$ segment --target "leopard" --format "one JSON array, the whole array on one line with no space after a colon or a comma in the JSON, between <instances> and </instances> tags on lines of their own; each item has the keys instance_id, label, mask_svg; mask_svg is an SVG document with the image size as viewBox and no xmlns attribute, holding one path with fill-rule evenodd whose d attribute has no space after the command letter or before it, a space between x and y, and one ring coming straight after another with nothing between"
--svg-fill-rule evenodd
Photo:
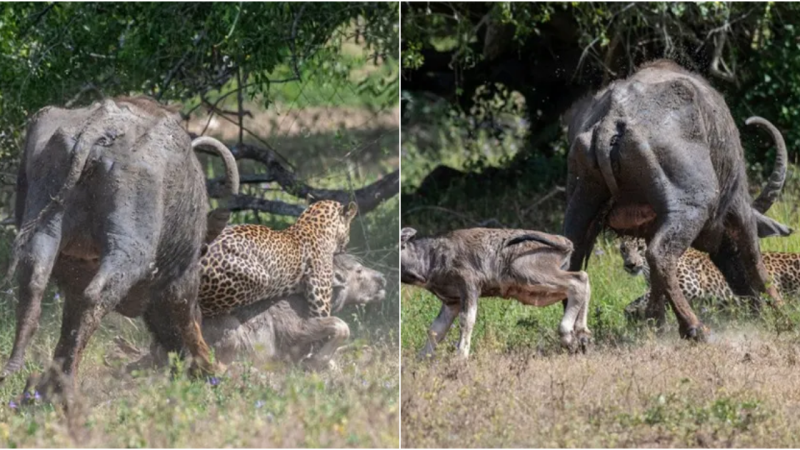
<instances>
[{"instance_id":1,"label":"leopard","mask_svg":"<svg viewBox=\"0 0 800 450\"><path fill-rule=\"evenodd\" d=\"M215 240L208 244L200 261L201 284L199 290L199 304L201 313L204 318L228 313L237 308L272 298L281 298L295 294L303 294L309 303L309 318L330 317L334 270L333 255L344 252L349 243L350 225L358 210L357 205L352 202L346 206L334 200L322 200L311 204L292 225L283 230L274 230L266 226L255 224L234 225L226 227Z\"/></svg>"},{"instance_id":2,"label":"leopard","mask_svg":"<svg viewBox=\"0 0 800 450\"><path fill-rule=\"evenodd\" d=\"M711 300L716 302L715 306L723 306L731 304L740 304L741 299L734 294L723 275L706 254L690 247L679 260L677 266L677 274L679 285L687 301L693 304L705 300ZM781 294L788 296L800 294L800 253L776 252L762 252L762 257L772 283ZM622 237L619 249L625 271L634 276L643 274L648 284L650 283L650 269L645 256L647 247L644 239L631 237ZM644 319L651 292L649 291L626 306L625 315L629 321L639 321Z\"/></svg>"}]
</instances>

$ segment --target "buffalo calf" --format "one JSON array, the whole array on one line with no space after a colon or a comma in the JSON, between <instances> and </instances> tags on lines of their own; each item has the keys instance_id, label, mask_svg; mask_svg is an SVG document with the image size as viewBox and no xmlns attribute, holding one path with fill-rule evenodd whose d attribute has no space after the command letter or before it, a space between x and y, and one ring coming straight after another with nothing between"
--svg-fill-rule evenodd
<instances>
[{"instance_id":1,"label":"buffalo calf","mask_svg":"<svg viewBox=\"0 0 800 450\"><path fill-rule=\"evenodd\" d=\"M430 327L428 342L423 351L423 355L432 355L436 345L444 338L456 316L460 314L461 334L458 346L459 355L466 358L469 354L471 334L477 315L477 302L479 297L514 298L524 304L536 306L547 306L567 298L567 307L559 327L562 343L572 351L578 346L584 351L591 335L587 325L587 318L590 290L588 275L583 271L571 272L566 271L573 249L572 243L564 237L528 230L492 229L480 228L457 230L440 237L415 238L416 232L413 228L403 228L401 232L401 279L403 283L423 287L438 297L443 303L439 314Z\"/></svg>"},{"instance_id":2,"label":"buffalo calf","mask_svg":"<svg viewBox=\"0 0 800 450\"><path fill-rule=\"evenodd\" d=\"M202 325L203 338L215 351L215 358L223 364L230 364L238 357L247 356L258 362L278 360L301 361L312 368L323 368L330 365L335 352L349 338L350 332L348 324L338 317L309 318L307 300L301 293L265 300L237 308L228 313L204 319ZM385 297L386 278L380 272L364 266L351 254L337 254L334 258L334 277L332 301L332 313L337 313L346 305L360 305L381 302ZM155 342L149 353L127 367L130 371L155 366L162 366L168 364L168 357L162 346ZM134 356L141 356L141 351L126 342L118 341L121 351ZM307 358L312 345L322 343L324 348Z\"/></svg>"}]
</instances>

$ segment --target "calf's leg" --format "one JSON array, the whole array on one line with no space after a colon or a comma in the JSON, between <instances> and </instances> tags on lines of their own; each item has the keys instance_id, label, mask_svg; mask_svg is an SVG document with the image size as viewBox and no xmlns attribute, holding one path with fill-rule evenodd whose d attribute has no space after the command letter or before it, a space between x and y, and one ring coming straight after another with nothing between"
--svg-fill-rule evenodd
<instances>
[{"instance_id":1,"label":"calf's leg","mask_svg":"<svg viewBox=\"0 0 800 450\"><path fill-rule=\"evenodd\" d=\"M470 352L471 340L471 336L477 316L478 302L479 293L474 286L468 285L463 290L461 302L460 325L460 330L461 334L458 346L458 355L462 358L468 358Z\"/></svg>"},{"instance_id":2,"label":"calf's leg","mask_svg":"<svg viewBox=\"0 0 800 450\"><path fill-rule=\"evenodd\" d=\"M436 346L444 339L451 326L461 309L461 303L447 304L443 302L440 311L438 315L431 325L428 332L428 338L424 348L420 353L420 357L431 357L434 355Z\"/></svg>"},{"instance_id":3,"label":"calf's leg","mask_svg":"<svg viewBox=\"0 0 800 450\"><path fill-rule=\"evenodd\" d=\"M578 315L575 330L575 335L582 350L585 351L591 337L591 333L588 327L588 316L591 290L589 277L586 272L581 271L577 273L576 280L570 284L570 291L568 291L568 299L572 296L576 297L576 301L582 305Z\"/></svg>"},{"instance_id":4,"label":"calf's leg","mask_svg":"<svg viewBox=\"0 0 800 450\"><path fill-rule=\"evenodd\" d=\"M577 343L584 350L589 341L591 334L587 326L590 294L589 278L587 273L582 271L570 272L558 270L558 271L542 280L542 288L551 292L567 296L567 306L558 328L562 344L573 351L577 339Z\"/></svg>"},{"instance_id":5,"label":"calf's leg","mask_svg":"<svg viewBox=\"0 0 800 450\"><path fill-rule=\"evenodd\" d=\"M345 343L350 335L349 326L342 320L337 317L324 317L326 318L308 319L303 328L303 339L304 343L310 343L325 342L323 346L317 352L310 356L305 362L309 367L316 369L320 369L331 366L333 357L337 349Z\"/></svg>"}]
</instances>

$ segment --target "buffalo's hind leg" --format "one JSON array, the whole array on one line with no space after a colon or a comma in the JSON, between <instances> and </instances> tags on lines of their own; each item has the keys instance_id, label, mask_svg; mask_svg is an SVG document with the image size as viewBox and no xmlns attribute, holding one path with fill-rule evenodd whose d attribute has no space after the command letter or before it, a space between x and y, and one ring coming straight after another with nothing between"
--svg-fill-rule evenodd
<instances>
[{"instance_id":1,"label":"buffalo's hind leg","mask_svg":"<svg viewBox=\"0 0 800 450\"><path fill-rule=\"evenodd\" d=\"M783 302L781 295L772 283L768 272L763 262L759 244L758 232L754 221L746 219L742 210L749 209L749 205L743 204L731 217L727 224L726 234L717 253L711 256L712 260L722 273L735 295L747 297L752 299L752 305L756 311L760 309L761 301L760 294L765 293L772 299L771 306L780 307Z\"/></svg>"},{"instance_id":2,"label":"buffalo's hind leg","mask_svg":"<svg viewBox=\"0 0 800 450\"><path fill-rule=\"evenodd\" d=\"M116 247L102 259L99 269L83 292L79 294L73 290L68 290L63 310L61 334L55 350L54 363L40 384L38 389L46 396L55 393L61 393L66 389L72 390L74 377L77 373L83 352L90 338L99 325L103 317L117 306L123 297L127 295L132 286L141 279L145 272L145 265L142 259L133 260L131 255L135 254L130 248ZM144 252L138 252L141 259L146 257Z\"/></svg>"},{"instance_id":3,"label":"buffalo's hind leg","mask_svg":"<svg viewBox=\"0 0 800 450\"><path fill-rule=\"evenodd\" d=\"M16 327L15 338L11 355L0 375L0 382L21 369L24 363L24 357L26 349L39 326L42 297L47 286L59 249L60 237L53 236L61 233L49 230L36 233L31 239L27 247L31 250L29 255L22 255L18 270L19 300L16 310Z\"/></svg>"},{"instance_id":4,"label":"buffalo's hind leg","mask_svg":"<svg viewBox=\"0 0 800 450\"><path fill-rule=\"evenodd\" d=\"M222 373L225 369L224 365L212 361L210 349L203 337L200 325L202 319L197 300L197 295L200 275L195 265L184 272L181 277L162 289L154 288L144 318L149 329L165 352L182 352L185 348L192 355L192 363L190 369L192 375L197 376L205 374L212 375Z\"/></svg>"},{"instance_id":5,"label":"buffalo's hind leg","mask_svg":"<svg viewBox=\"0 0 800 450\"><path fill-rule=\"evenodd\" d=\"M698 340L703 340L706 330L704 326L697 318L685 297L679 284L676 270L678 261L683 254L690 246L706 222L708 214L700 208L692 208L677 212L673 212L664 218L657 231L648 244L646 255L647 261L651 269L651 282L650 301L647 307L647 319L656 318L659 327L664 326L665 298L668 299L679 323L680 337Z\"/></svg>"}]
</instances>

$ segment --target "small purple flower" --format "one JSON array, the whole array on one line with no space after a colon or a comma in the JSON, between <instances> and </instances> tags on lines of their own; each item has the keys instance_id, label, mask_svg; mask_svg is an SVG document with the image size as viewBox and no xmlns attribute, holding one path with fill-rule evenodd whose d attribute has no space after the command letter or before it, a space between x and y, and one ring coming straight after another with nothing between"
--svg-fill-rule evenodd
<instances>
[{"instance_id":1,"label":"small purple flower","mask_svg":"<svg viewBox=\"0 0 800 450\"><path fill-rule=\"evenodd\" d=\"M207 381L211 386L217 386L220 382L220 380L216 377L209 377L208 376Z\"/></svg>"},{"instance_id":2,"label":"small purple flower","mask_svg":"<svg viewBox=\"0 0 800 450\"><path fill-rule=\"evenodd\" d=\"M40 394L37 389L34 394L34 399L38 401L42 399L41 398Z\"/></svg>"},{"instance_id":3,"label":"small purple flower","mask_svg":"<svg viewBox=\"0 0 800 450\"><path fill-rule=\"evenodd\" d=\"M605 251L601 248L596 248L594 252L596 256L601 256L605 254Z\"/></svg>"},{"instance_id":4,"label":"small purple flower","mask_svg":"<svg viewBox=\"0 0 800 450\"><path fill-rule=\"evenodd\" d=\"M57 302L61 300L61 297L59 293L57 291L54 296L54 300Z\"/></svg>"},{"instance_id":5,"label":"small purple flower","mask_svg":"<svg viewBox=\"0 0 800 450\"><path fill-rule=\"evenodd\" d=\"M8 290L4 292L9 295L13 294L13 290L12 289L8 289Z\"/></svg>"},{"instance_id":6,"label":"small purple flower","mask_svg":"<svg viewBox=\"0 0 800 450\"><path fill-rule=\"evenodd\" d=\"M255 405L256 409L261 409L265 404L265 402L261 400L259 400L255 402Z\"/></svg>"},{"instance_id":7,"label":"small purple flower","mask_svg":"<svg viewBox=\"0 0 800 450\"><path fill-rule=\"evenodd\" d=\"M12 409L17 409L18 407L17 403L12 400L10 401L9 402L9 407Z\"/></svg>"}]
</instances>

